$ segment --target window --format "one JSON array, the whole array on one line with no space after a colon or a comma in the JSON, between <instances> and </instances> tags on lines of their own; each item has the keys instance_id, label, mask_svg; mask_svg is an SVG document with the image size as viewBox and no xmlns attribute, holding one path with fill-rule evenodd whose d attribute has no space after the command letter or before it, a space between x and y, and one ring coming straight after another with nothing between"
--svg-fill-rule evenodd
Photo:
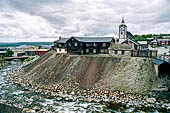
<instances>
[{"instance_id":1,"label":"window","mask_svg":"<svg viewBox=\"0 0 170 113\"><path fill-rule=\"evenodd\" d=\"M119 53L117 52L119 51L115 50L115 54Z\"/></svg>"},{"instance_id":2,"label":"window","mask_svg":"<svg viewBox=\"0 0 170 113\"><path fill-rule=\"evenodd\" d=\"M95 50L94 48L93 53L96 53L96 49Z\"/></svg>"},{"instance_id":3,"label":"window","mask_svg":"<svg viewBox=\"0 0 170 113\"><path fill-rule=\"evenodd\" d=\"M83 43L80 43L80 46L83 46Z\"/></svg>"},{"instance_id":4,"label":"window","mask_svg":"<svg viewBox=\"0 0 170 113\"><path fill-rule=\"evenodd\" d=\"M96 47L96 43L94 43L93 46Z\"/></svg>"},{"instance_id":5,"label":"window","mask_svg":"<svg viewBox=\"0 0 170 113\"><path fill-rule=\"evenodd\" d=\"M87 43L86 44L87 47L91 45Z\"/></svg>"},{"instance_id":6,"label":"window","mask_svg":"<svg viewBox=\"0 0 170 113\"><path fill-rule=\"evenodd\" d=\"M106 54L109 53L109 52L106 48L105 51Z\"/></svg>"},{"instance_id":7,"label":"window","mask_svg":"<svg viewBox=\"0 0 170 113\"><path fill-rule=\"evenodd\" d=\"M72 46L70 45L72 44L68 43L69 46Z\"/></svg>"},{"instance_id":8,"label":"window","mask_svg":"<svg viewBox=\"0 0 170 113\"><path fill-rule=\"evenodd\" d=\"M58 47L62 47L62 45L60 44L58 44Z\"/></svg>"},{"instance_id":9,"label":"window","mask_svg":"<svg viewBox=\"0 0 170 113\"><path fill-rule=\"evenodd\" d=\"M103 43L103 47L106 47L106 43Z\"/></svg>"},{"instance_id":10,"label":"window","mask_svg":"<svg viewBox=\"0 0 170 113\"><path fill-rule=\"evenodd\" d=\"M122 55L124 55L124 50L122 50Z\"/></svg>"},{"instance_id":11,"label":"window","mask_svg":"<svg viewBox=\"0 0 170 113\"><path fill-rule=\"evenodd\" d=\"M121 35L123 35L123 32L121 30Z\"/></svg>"},{"instance_id":12,"label":"window","mask_svg":"<svg viewBox=\"0 0 170 113\"><path fill-rule=\"evenodd\" d=\"M79 44L75 43L75 47L76 46Z\"/></svg>"},{"instance_id":13,"label":"window","mask_svg":"<svg viewBox=\"0 0 170 113\"><path fill-rule=\"evenodd\" d=\"M89 49L86 49L87 54L89 51Z\"/></svg>"},{"instance_id":14,"label":"window","mask_svg":"<svg viewBox=\"0 0 170 113\"><path fill-rule=\"evenodd\" d=\"M101 49L101 53L104 53L104 51L105 50Z\"/></svg>"}]
</instances>

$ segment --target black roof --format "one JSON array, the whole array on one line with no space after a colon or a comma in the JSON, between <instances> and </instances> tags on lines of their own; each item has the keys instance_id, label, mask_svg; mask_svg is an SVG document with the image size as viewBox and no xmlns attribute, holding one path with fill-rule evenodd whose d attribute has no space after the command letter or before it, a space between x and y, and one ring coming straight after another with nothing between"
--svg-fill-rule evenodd
<instances>
[{"instance_id":1,"label":"black roof","mask_svg":"<svg viewBox=\"0 0 170 113\"><path fill-rule=\"evenodd\" d=\"M154 62L152 63L159 65L160 65L164 63L168 63L168 62L163 60L157 59L151 61Z\"/></svg>"},{"instance_id":2,"label":"black roof","mask_svg":"<svg viewBox=\"0 0 170 113\"><path fill-rule=\"evenodd\" d=\"M58 40L57 43L66 43L67 40L69 40L69 38L62 38Z\"/></svg>"},{"instance_id":3,"label":"black roof","mask_svg":"<svg viewBox=\"0 0 170 113\"><path fill-rule=\"evenodd\" d=\"M111 41L115 38L113 37L72 37L81 42L113 42Z\"/></svg>"},{"instance_id":4,"label":"black roof","mask_svg":"<svg viewBox=\"0 0 170 113\"><path fill-rule=\"evenodd\" d=\"M137 44L135 45L140 45L138 42L132 39L127 39L122 42L122 43L130 41L131 42Z\"/></svg>"},{"instance_id":5,"label":"black roof","mask_svg":"<svg viewBox=\"0 0 170 113\"><path fill-rule=\"evenodd\" d=\"M128 38L132 38L134 37L132 33L128 31L127 32ZM131 37L129 37L129 36L130 36Z\"/></svg>"}]
</instances>

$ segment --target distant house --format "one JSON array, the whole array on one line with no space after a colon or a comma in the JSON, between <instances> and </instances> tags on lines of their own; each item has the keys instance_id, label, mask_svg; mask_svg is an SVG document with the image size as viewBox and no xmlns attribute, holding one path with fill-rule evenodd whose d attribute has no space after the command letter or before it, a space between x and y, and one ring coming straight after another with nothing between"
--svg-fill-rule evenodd
<instances>
[{"instance_id":1,"label":"distant house","mask_svg":"<svg viewBox=\"0 0 170 113\"><path fill-rule=\"evenodd\" d=\"M48 49L39 49L35 50L35 55L40 56L44 55L45 54L50 50Z\"/></svg>"},{"instance_id":2,"label":"distant house","mask_svg":"<svg viewBox=\"0 0 170 113\"><path fill-rule=\"evenodd\" d=\"M0 56L5 56L7 49L8 48L0 48Z\"/></svg>"},{"instance_id":3,"label":"distant house","mask_svg":"<svg viewBox=\"0 0 170 113\"><path fill-rule=\"evenodd\" d=\"M157 75L159 76L157 77L161 77L170 76L170 64L166 61L158 59L156 59L152 61L154 63L154 67Z\"/></svg>"},{"instance_id":4,"label":"distant house","mask_svg":"<svg viewBox=\"0 0 170 113\"><path fill-rule=\"evenodd\" d=\"M170 39L157 39L159 45L164 46L166 46L170 45Z\"/></svg>"},{"instance_id":5,"label":"distant house","mask_svg":"<svg viewBox=\"0 0 170 113\"><path fill-rule=\"evenodd\" d=\"M159 39L151 41L151 44L157 46L166 46L170 45L170 39Z\"/></svg>"},{"instance_id":6,"label":"distant house","mask_svg":"<svg viewBox=\"0 0 170 113\"><path fill-rule=\"evenodd\" d=\"M18 55L16 56L24 56L25 54L25 52L21 52L16 54Z\"/></svg>"},{"instance_id":7,"label":"distant house","mask_svg":"<svg viewBox=\"0 0 170 113\"><path fill-rule=\"evenodd\" d=\"M35 50L26 50L25 53L26 56L35 56Z\"/></svg>"},{"instance_id":8,"label":"distant house","mask_svg":"<svg viewBox=\"0 0 170 113\"><path fill-rule=\"evenodd\" d=\"M152 42L151 40L151 44L155 46L158 46L158 41L157 40L153 40Z\"/></svg>"},{"instance_id":9,"label":"distant house","mask_svg":"<svg viewBox=\"0 0 170 113\"><path fill-rule=\"evenodd\" d=\"M108 48L110 47L111 43L115 43L115 41L113 37L72 37L66 41L67 45L67 52L73 54L108 54L109 52Z\"/></svg>"},{"instance_id":10,"label":"distant house","mask_svg":"<svg viewBox=\"0 0 170 113\"><path fill-rule=\"evenodd\" d=\"M138 41L139 45L140 43L140 48L143 49L147 49L148 47L148 42L146 41Z\"/></svg>"},{"instance_id":11,"label":"distant house","mask_svg":"<svg viewBox=\"0 0 170 113\"><path fill-rule=\"evenodd\" d=\"M70 39L68 38L58 38L60 39L54 42L53 50L54 48L57 52L58 53L67 53L67 45L66 41Z\"/></svg>"}]
</instances>

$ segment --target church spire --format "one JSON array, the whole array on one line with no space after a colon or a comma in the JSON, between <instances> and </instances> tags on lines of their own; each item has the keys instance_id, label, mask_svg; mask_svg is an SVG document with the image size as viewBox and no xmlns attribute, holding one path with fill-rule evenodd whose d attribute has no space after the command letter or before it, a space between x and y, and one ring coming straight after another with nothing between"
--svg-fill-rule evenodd
<instances>
[{"instance_id":1,"label":"church spire","mask_svg":"<svg viewBox=\"0 0 170 113\"><path fill-rule=\"evenodd\" d=\"M121 24L125 24L124 18L124 14L122 17L122 21Z\"/></svg>"}]
</instances>

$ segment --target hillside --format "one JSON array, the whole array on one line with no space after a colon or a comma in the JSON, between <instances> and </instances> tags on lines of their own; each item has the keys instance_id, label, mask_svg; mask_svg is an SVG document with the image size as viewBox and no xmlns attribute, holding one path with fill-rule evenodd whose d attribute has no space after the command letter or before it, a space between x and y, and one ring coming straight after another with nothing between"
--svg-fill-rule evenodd
<instances>
[{"instance_id":1,"label":"hillside","mask_svg":"<svg viewBox=\"0 0 170 113\"><path fill-rule=\"evenodd\" d=\"M145 58L133 58L129 57L125 58L120 58L108 56L83 56L71 55L57 54L54 52L50 52L40 58L31 64L24 67L22 71L20 71L19 77L21 77L24 82L36 83L46 85L61 84L64 86L71 84L79 87L80 88L94 88L110 90L122 90L131 93L146 93L151 90L156 88L161 85L163 84L161 83L156 83L160 80L156 77L153 65L151 61L151 59ZM163 85L168 85L167 83Z\"/></svg>"}]
</instances>

